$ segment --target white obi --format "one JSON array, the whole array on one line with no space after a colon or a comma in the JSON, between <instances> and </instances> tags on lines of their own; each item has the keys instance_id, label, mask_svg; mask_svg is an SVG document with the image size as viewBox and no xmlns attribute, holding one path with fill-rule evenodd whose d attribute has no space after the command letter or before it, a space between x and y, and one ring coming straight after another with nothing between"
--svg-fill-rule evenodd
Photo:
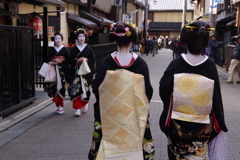
<instances>
[{"instance_id":1,"label":"white obi","mask_svg":"<svg viewBox=\"0 0 240 160\"><path fill-rule=\"evenodd\" d=\"M179 74L175 74L174 77L173 101L172 104L172 113L171 118L174 119L190 122L201 123L206 124L210 124L210 119L209 114L211 113L212 107L212 100L214 85L214 81L201 75L188 73L181 73Z\"/></svg>"}]
</instances>

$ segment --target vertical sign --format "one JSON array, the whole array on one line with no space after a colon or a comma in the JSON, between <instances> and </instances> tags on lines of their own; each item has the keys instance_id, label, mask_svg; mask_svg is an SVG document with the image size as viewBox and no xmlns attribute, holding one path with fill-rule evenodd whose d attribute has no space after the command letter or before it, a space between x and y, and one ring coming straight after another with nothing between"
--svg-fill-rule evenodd
<instances>
[{"instance_id":1,"label":"vertical sign","mask_svg":"<svg viewBox=\"0 0 240 160\"><path fill-rule=\"evenodd\" d=\"M212 10L213 14L216 14L217 12L217 8L218 0L213 0Z\"/></svg>"}]
</instances>

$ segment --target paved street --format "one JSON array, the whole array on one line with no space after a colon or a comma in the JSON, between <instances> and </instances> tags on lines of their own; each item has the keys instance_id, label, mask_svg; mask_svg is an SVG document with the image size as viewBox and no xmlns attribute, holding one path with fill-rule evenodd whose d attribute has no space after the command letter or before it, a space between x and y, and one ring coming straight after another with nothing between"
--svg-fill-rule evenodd
<instances>
[{"instance_id":1,"label":"paved street","mask_svg":"<svg viewBox=\"0 0 240 160\"><path fill-rule=\"evenodd\" d=\"M91 143L91 137L93 129L93 109L92 107L95 100L92 94L89 106L89 111L80 117L74 117L74 111L71 106L71 102L68 98L65 102L65 113L62 115L56 115L55 112L56 106L52 104L46 107L7 130L0 133L0 159L3 160L87 160L87 156ZM162 111L162 104L158 93L159 81L164 71L172 58L172 52L169 50L161 50L155 57L143 55L142 58L148 63L150 71L151 82L154 89L154 92L150 107L150 120L151 128L155 144L156 152L155 160L167 160L167 152L166 150L167 140L165 136L160 130L158 123L161 111ZM219 75L225 112L226 121L229 131L226 135L228 138L229 160L239 160L240 154L239 147L240 149L240 129L239 125L240 121L240 104L239 106L240 85L234 84L227 84L224 82L227 78L226 72L219 67ZM4 142L4 140L10 139Z\"/></svg>"}]
</instances>

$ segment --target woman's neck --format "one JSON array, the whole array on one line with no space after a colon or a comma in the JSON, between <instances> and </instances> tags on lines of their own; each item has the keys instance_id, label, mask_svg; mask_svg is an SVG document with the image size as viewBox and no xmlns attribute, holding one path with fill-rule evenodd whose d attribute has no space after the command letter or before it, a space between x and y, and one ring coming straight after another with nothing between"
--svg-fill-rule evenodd
<instances>
[{"instance_id":1,"label":"woman's neck","mask_svg":"<svg viewBox=\"0 0 240 160\"><path fill-rule=\"evenodd\" d=\"M77 43L77 45L80 47L82 47L86 44L84 43Z\"/></svg>"},{"instance_id":2,"label":"woman's neck","mask_svg":"<svg viewBox=\"0 0 240 160\"><path fill-rule=\"evenodd\" d=\"M62 46L62 44L58 45L55 45L56 48L58 48Z\"/></svg>"},{"instance_id":3,"label":"woman's neck","mask_svg":"<svg viewBox=\"0 0 240 160\"><path fill-rule=\"evenodd\" d=\"M195 65L203 61L205 57L200 54L196 55L197 54L192 54L188 52L185 56L186 56L186 58L191 64Z\"/></svg>"},{"instance_id":4,"label":"woman's neck","mask_svg":"<svg viewBox=\"0 0 240 160\"><path fill-rule=\"evenodd\" d=\"M131 46L124 46L120 47L118 46L117 50L118 48L118 52L116 52L120 55L124 55L128 54Z\"/></svg>"}]
</instances>

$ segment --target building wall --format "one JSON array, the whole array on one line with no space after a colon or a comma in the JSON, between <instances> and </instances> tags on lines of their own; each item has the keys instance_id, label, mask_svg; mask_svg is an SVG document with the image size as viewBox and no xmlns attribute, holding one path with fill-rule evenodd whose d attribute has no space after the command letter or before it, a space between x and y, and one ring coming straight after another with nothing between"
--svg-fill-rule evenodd
<instances>
[{"instance_id":1,"label":"building wall","mask_svg":"<svg viewBox=\"0 0 240 160\"><path fill-rule=\"evenodd\" d=\"M69 13L71 13L78 14L79 12L78 13L79 8L78 5L73 4L69 3L64 3L63 7L65 7L65 11Z\"/></svg>"},{"instance_id":2,"label":"building wall","mask_svg":"<svg viewBox=\"0 0 240 160\"><path fill-rule=\"evenodd\" d=\"M19 14L25 14L35 12L39 13L40 11L40 13L43 12L43 7L37 6L36 5L34 9L34 5L32 5L24 3L20 3L19 6ZM57 9L55 6L49 5L48 6L48 11L56 11ZM52 16L57 16L57 13L50 13L47 15Z\"/></svg>"},{"instance_id":3,"label":"building wall","mask_svg":"<svg viewBox=\"0 0 240 160\"><path fill-rule=\"evenodd\" d=\"M60 27L62 32L63 30L63 42L64 44L68 44L68 40L69 34L68 25L67 21L66 12L60 12Z\"/></svg>"},{"instance_id":4,"label":"building wall","mask_svg":"<svg viewBox=\"0 0 240 160\"><path fill-rule=\"evenodd\" d=\"M182 22L182 12L154 12L153 21L154 22ZM186 15L186 19L187 21L191 21L193 18L192 12L187 12Z\"/></svg>"},{"instance_id":5,"label":"building wall","mask_svg":"<svg viewBox=\"0 0 240 160\"><path fill-rule=\"evenodd\" d=\"M129 13L136 10L137 9L135 5L131 3L127 3L126 12ZM134 14L132 14L132 23L136 24L137 20L136 19L137 16L135 16L139 13L138 12Z\"/></svg>"},{"instance_id":6,"label":"building wall","mask_svg":"<svg viewBox=\"0 0 240 160\"><path fill-rule=\"evenodd\" d=\"M194 19L196 19L203 15L204 15L204 17L199 19L200 20L205 20L209 21L210 5L212 2L212 0L202 0L199 5L196 5L194 11Z\"/></svg>"},{"instance_id":7,"label":"building wall","mask_svg":"<svg viewBox=\"0 0 240 160\"><path fill-rule=\"evenodd\" d=\"M144 15L143 14L143 10L139 9L137 13L138 15L137 24L136 22L137 27L142 28L143 20Z\"/></svg>"}]
</instances>

